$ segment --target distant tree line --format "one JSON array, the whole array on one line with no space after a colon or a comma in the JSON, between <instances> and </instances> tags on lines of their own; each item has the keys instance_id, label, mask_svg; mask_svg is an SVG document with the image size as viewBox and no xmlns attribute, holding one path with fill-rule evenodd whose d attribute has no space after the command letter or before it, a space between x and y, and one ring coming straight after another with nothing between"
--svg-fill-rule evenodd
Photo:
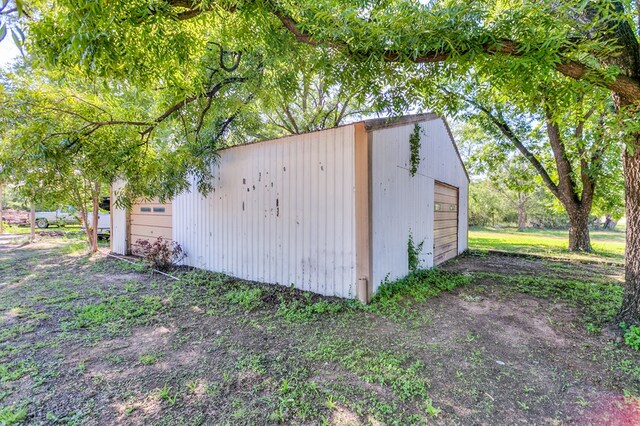
<instances>
[{"instance_id":1,"label":"distant tree line","mask_svg":"<svg viewBox=\"0 0 640 426\"><path fill-rule=\"evenodd\" d=\"M517 227L520 231L529 228L552 229L568 229L571 224L565 210L550 193L541 187L529 194L525 194L509 189L501 188L489 179L476 177L470 184L469 205L469 225L485 227ZM589 226L592 230L607 229L614 229L625 211L621 206L609 212L595 209L589 219Z\"/></svg>"}]
</instances>

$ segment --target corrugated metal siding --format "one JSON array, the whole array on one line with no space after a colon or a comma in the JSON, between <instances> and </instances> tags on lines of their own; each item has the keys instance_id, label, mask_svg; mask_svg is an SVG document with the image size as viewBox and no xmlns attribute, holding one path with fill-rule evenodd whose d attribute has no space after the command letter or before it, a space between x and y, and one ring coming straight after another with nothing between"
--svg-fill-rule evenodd
<instances>
[{"instance_id":1,"label":"corrugated metal siding","mask_svg":"<svg viewBox=\"0 0 640 426\"><path fill-rule=\"evenodd\" d=\"M467 178L443 121L439 119L419 123L422 129L420 157L421 161L415 177L410 176L410 149L409 138L414 128L413 124L377 130L372 134L372 219L372 274L373 288L374 292L385 279L393 280L405 276L408 272L408 241L410 232L415 243L424 242L420 258L420 267L433 267L434 201L434 181L436 180L458 187L460 195L458 241L458 253L467 249L467 203L468 183Z\"/></svg>"},{"instance_id":2,"label":"corrugated metal siding","mask_svg":"<svg viewBox=\"0 0 640 426\"><path fill-rule=\"evenodd\" d=\"M177 196L173 203L173 237L187 252L186 264L247 279L270 283L289 285L326 295L355 298L354 130L352 125L338 128L228 149L221 152L218 165L213 165L214 189L206 198L200 195L193 184L190 191Z\"/></svg>"},{"instance_id":3,"label":"corrugated metal siding","mask_svg":"<svg viewBox=\"0 0 640 426\"><path fill-rule=\"evenodd\" d=\"M128 247L127 236L127 214L126 209L118 208L115 207L116 202L116 198L115 196L125 185L123 181L117 181L112 184L111 201L111 209L110 213L111 215L112 227L110 235L111 252L122 255L127 254Z\"/></svg>"}]
</instances>

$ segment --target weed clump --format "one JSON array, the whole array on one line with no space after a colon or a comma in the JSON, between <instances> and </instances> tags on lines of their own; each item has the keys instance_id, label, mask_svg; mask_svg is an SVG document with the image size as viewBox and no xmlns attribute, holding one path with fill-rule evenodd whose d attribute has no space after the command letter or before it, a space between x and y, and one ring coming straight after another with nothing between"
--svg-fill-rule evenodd
<instances>
[{"instance_id":1,"label":"weed clump","mask_svg":"<svg viewBox=\"0 0 640 426\"><path fill-rule=\"evenodd\" d=\"M246 310L250 311L260 306L263 292L261 288L248 285L236 289L232 289L225 293L223 297L226 301L236 305L239 305Z\"/></svg>"},{"instance_id":2,"label":"weed clump","mask_svg":"<svg viewBox=\"0 0 640 426\"><path fill-rule=\"evenodd\" d=\"M227 308L240 307L247 311L275 309L275 316L288 323L307 323L319 320L324 316L363 311L396 319L409 319L419 313L411 308L412 302L423 302L445 291L450 291L460 286L466 285L472 280L470 276L430 269L413 271L405 277L393 282L386 282L380 287L369 305L363 305L353 300L328 298L309 292L277 286L267 286L236 279L220 274L197 270L193 270L181 275L181 281L191 286L206 288L210 305L217 305L220 309Z\"/></svg>"},{"instance_id":3,"label":"weed clump","mask_svg":"<svg viewBox=\"0 0 640 426\"><path fill-rule=\"evenodd\" d=\"M287 322L294 323L294 322L303 323L313 321L325 314L336 314L346 310L349 302L343 301L330 301L322 299L317 301L312 301L312 293L307 292L302 299L298 299L286 300L282 294L279 298L280 300L276 314L278 316Z\"/></svg>"},{"instance_id":4,"label":"weed clump","mask_svg":"<svg viewBox=\"0 0 640 426\"><path fill-rule=\"evenodd\" d=\"M138 321L150 316L156 315L162 308L162 304L158 298L149 296L134 300L125 296L119 296L94 305L87 305L76 309L75 315L70 324L72 329L79 328L95 328L104 324L112 323L122 321Z\"/></svg>"},{"instance_id":5,"label":"weed clump","mask_svg":"<svg viewBox=\"0 0 640 426\"><path fill-rule=\"evenodd\" d=\"M386 281L381 285L372 299L372 303L364 308L374 313L393 318L404 318L409 314L408 309L412 302L422 302L434 297L446 291L451 291L455 288L468 285L472 280L470 276L443 271L436 269L413 271L403 278L392 282Z\"/></svg>"},{"instance_id":6,"label":"weed clump","mask_svg":"<svg viewBox=\"0 0 640 426\"><path fill-rule=\"evenodd\" d=\"M377 350L362 346L353 341L346 340L329 340L319 343L316 349L308 353L308 357L313 360L338 362L345 369L355 374L366 383L377 384L390 387L396 397L402 401L423 400L429 396L427 392L429 385L428 381L421 376L426 366L421 360L412 360L409 355Z\"/></svg>"},{"instance_id":7,"label":"weed clump","mask_svg":"<svg viewBox=\"0 0 640 426\"><path fill-rule=\"evenodd\" d=\"M0 425L11 425L23 422L27 418L28 412L27 405L28 404L24 403L19 405L8 405L0 408Z\"/></svg>"},{"instance_id":8,"label":"weed clump","mask_svg":"<svg viewBox=\"0 0 640 426\"><path fill-rule=\"evenodd\" d=\"M636 350L640 352L640 326L633 325L629 326L624 322L620 324L624 332L624 340L627 345Z\"/></svg>"}]
</instances>

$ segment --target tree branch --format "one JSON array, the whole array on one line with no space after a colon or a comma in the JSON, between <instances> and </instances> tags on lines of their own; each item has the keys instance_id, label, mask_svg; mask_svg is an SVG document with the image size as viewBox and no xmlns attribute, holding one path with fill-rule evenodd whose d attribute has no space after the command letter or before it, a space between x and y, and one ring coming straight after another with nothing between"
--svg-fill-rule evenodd
<instances>
[{"instance_id":1,"label":"tree branch","mask_svg":"<svg viewBox=\"0 0 640 426\"><path fill-rule=\"evenodd\" d=\"M580 174L582 185L582 194L580 200L588 202L592 198L595 188L595 182L589 173L593 165L588 161L586 152L580 140L582 138L586 121L592 116L596 109L594 105L579 121L576 126L574 133L574 137L576 140L577 149L580 159Z\"/></svg>"},{"instance_id":2,"label":"tree branch","mask_svg":"<svg viewBox=\"0 0 640 426\"><path fill-rule=\"evenodd\" d=\"M621 74L617 75L614 79L608 79L601 75L602 71L590 67L577 61L566 58L560 57L555 66L556 70L566 76L576 80L591 80L595 83L608 89L628 99L636 100L640 99L640 80ZM447 61L451 56L451 52L441 51L430 51L412 55L403 54L392 50L385 50L381 52L385 61L394 62L410 61L416 63L431 63ZM519 42L507 39L500 39L491 42L483 43L480 49L485 53L491 55L503 55L516 57L524 56ZM271 11L281 22L286 29L294 35L295 39L299 42L315 46L320 45L319 41L315 40L310 34L300 29L296 21L273 6ZM369 56L376 52L352 52L346 42L340 43L333 41L324 44L339 50L344 50L364 56ZM472 53L472 49L457 52L458 55Z\"/></svg>"},{"instance_id":3,"label":"tree branch","mask_svg":"<svg viewBox=\"0 0 640 426\"><path fill-rule=\"evenodd\" d=\"M353 55L368 56L379 53L385 61L392 62L410 61L416 63L426 63L443 62L450 58L452 52L442 51L429 51L413 54L390 50L362 52L355 52L350 49L347 42L317 40L309 33L301 29L295 19L287 14L272 0L264 0L270 11L293 36L299 42L314 46L323 45L348 52ZM602 70L590 67L580 62L565 57L559 56L555 69L562 74L576 80L589 80L616 93L625 98L632 101L640 99L640 80L620 73L612 79L604 76ZM237 11L237 5L229 5L212 2L203 7L197 0L166 0L170 6L186 10L176 14L177 19L182 20L192 19L204 11L210 11L217 7L223 9L230 14ZM481 51L491 55L524 56L520 43L509 39L499 39L481 44ZM457 55L476 52L474 48L456 52Z\"/></svg>"},{"instance_id":4,"label":"tree branch","mask_svg":"<svg viewBox=\"0 0 640 426\"><path fill-rule=\"evenodd\" d=\"M216 42L209 42L209 44L213 44L219 48L219 65L221 69L230 73L234 71L238 68L242 56L242 52L230 52L223 49L222 45ZM233 56L234 60L231 66L227 66L224 62L224 58L225 54L229 54Z\"/></svg>"},{"instance_id":5,"label":"tree branch","mask_svg":"<svg viewBox=\"0 0 640 426\"><path fill-rule=\"evenodd\" d=\"M288 126L285 120L281 117L278 118L282 121L280 122L279 122L273 119L270 115L266 114L265 115L270 122L276 126L281 128L291 134L295 134L295 132L292 128ZM278 112L275 113L278 114Z\"/></svg>"},{"instance_id":6,"label":"tree branch","mask_svg":"<svg viewBox=\"0 0 640 426\"><path fill-rule=\"evenodd\" d=\"M578 123L574 132L574 137L577 139L581 139L583 134L584 126L587 120L592 116L596 109L595 105L589 109L589 110L580 120Z\"/></svg>"},{"instance_id":7,"label":"tree branch","mask_svg":"<svg viewBox=\"0 0 640 426\"><path fill-rule=\"evenodd\" d=\"M566 148L563 141L558 124L553 120L553 112L546 103L544 107L547 131L548 138L551 146L558 173L560 192L566 196L570 196L575 203L579 204L581 200L576 191L576 184L573 177L573 168L567 156Z\"/></svg>"},{"instance_id":8,"label":"tree branch","mask_svg":"<svg viewBox=\"0 0 640 426\"><path fill-rule=\"evenodd\" d=\"M284 106L283 109L284 112L294 129L296 134L300 134L300 130L297 124L295 119L288 106Z\"/></svg>"},{"instance_id":9,"label":"tree branch","mask_svg":"<svg viewBox=\"0 0 640 426\"><path fill-rule=\"evenodd\" d=\"M140 133L144 135L149 133L160 123L166 119L171 115L185 106L195 101L196 100L204 97L211 98L217 94L224 86L233 83L246 81L246 78L242 77L231 77L233 78L228 78L216 84L208 91L201 95L194 95L186 98L168 108L165 112L155 119L149 127Z\"/></svg>"},{"instance_id":10,"label":"tree branch","mask_svg":"<svg viewBox=\"0 0 640 426\"><path fill-rule=\"evenodd\" d=\"M499 117L491 112L488 108L471 99L464 97L461 98L466 102L485 114L489 119L500 131L514 145L536 170L541 177L543 181L548 188L555 196L559 198L559 192L558 187L553 181L543 165L533 153L527 149L519 138L502 117ZM445 89L450 94L454 94L453 93Z\"/></svg>"}]
</instances>

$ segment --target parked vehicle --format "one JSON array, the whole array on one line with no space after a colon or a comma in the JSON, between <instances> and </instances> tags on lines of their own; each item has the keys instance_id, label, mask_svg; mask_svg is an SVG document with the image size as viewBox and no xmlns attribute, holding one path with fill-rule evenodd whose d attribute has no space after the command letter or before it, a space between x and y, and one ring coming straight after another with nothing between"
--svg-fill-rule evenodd
<instances>
[{"instance_id":1,"label":"parked vehicle","mask_svg":"<svg viewBox=\"0 0 640 426\"><path fill-rule=\"evenodd\" d=\"M110 234L110 226L111 222L110 217L110 213L105 213L99 212L97 229L98 231L98 236L101 238L109 238ZM93 221L91 213L88 218L90 225ZM84 230L84 225L83 228Z\"/></svg>"},{"instance_id":2,"label":"parked vehicle","mask_svg":"<svg viewBox=\"0 0 640 426\"><path fill-rule=\"evenodd\" d=\"M30 221L29 216L29 211L11 209L7 209L2 212L2 220L6 223L10 225L25 226L29 226Z\"/></svg>"},{"instance_id":3,"label":"parked vehicle","mask_svg":"<svg viewBox=\"0 0 640 426\"><path fill-rule=\"evenodd\" d=\"M51 225L56 225L60 227L67 225L79 224L80 222L79 218L76 213L76 209L72 207L63 207L65 208L60 208L55 211L36 212L35 222L37 227L42 228L47 228Z\"/></svg>"}]
</instances>

